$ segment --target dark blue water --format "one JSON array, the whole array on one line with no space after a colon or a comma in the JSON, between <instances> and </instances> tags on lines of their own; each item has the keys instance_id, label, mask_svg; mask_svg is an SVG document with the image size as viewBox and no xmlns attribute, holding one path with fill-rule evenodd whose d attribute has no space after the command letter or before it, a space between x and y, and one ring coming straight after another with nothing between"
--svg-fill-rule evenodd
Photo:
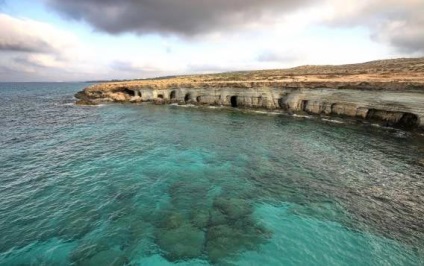
<instances>
[{"instance_id":1,"label":"dark blue water","mask_svg":"<svg viewBox=\"0 0 424 266\"><path fill-rule=\"evenodd\" d=\"M10 84L2 83L0 90L0 265L312 265L424 265L424 165L424 137L400 131L353 124L340 124L313 118L300 118L227 109L187 108L173 106L135 105L108 105L97 107L74 106L73 94L88 84L44 83Z\"/></svg>"}]
</instances>

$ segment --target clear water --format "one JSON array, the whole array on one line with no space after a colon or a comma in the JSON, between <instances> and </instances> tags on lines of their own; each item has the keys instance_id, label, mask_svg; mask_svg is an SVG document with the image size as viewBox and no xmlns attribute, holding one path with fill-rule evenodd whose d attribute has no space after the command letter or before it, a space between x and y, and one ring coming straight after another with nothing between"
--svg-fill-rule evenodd
<instances>
[{"instance_id":1,"label":"clear water","mask_svg":"<svg viewBox=\"0 0 424 266\"><path fill-rule=\"evenodd\" d=\"M133 105L108 105L97 107L79 107L73 105L73 94L88 84L10 84L2 83L0 91L0 265L303 265L424 265L424 165L424 138L404 132L361 125L334 123L324 120L255 113L229 109L187 108L173 106Z\"/></svg>"}]
</instances>

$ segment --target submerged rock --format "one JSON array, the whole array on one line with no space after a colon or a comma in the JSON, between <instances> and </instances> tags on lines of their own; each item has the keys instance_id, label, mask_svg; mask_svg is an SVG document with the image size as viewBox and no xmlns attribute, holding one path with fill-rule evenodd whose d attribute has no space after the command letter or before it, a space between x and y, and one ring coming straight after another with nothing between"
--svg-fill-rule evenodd
<instances>
[{"instance_id":1,"label":"submerged rock","mask_svg":"<svg viewBox=\"0 0 424 266\"><path fill-rule=\"evenodd\" d=\"M171 197L171 201L174 207L180 211L191 212L193 209L198 210L203 210L210 207L211 203L207 196L209 183L207 184L189 181L179 181L172 184L169 189L169 193Z\"/></svg>"},{"instance_id":2,"label":"submerged rock","mask_svg":"<svg viewBox=\"0 0 424 266\"><path fill-rule=\"evenodd\" d=\"M173 212L164 220L163 227L166 229L175 229L180 227L185 223L185 219L182 214L181 214L177 212Z\"/></svg>"},{"instance_id":3,"label":"submerged rock","mask_svg":"<svg viewBox=\"0 0 424 266\"><path fill-rule=\"evenodd\" d=\"M93 223L94 221L87 219L84 217L79 217L79 218L72 220L68 223L64 223L63 227L59 230L58 235L59 235L67 239L80 239L91 231L93 227Z\"/></svg>"},{"instance_id":4,"label":"submerged rock","mask_svg":"<svg viewBox=\"0 0 424 266\"><path fill-rule=\"evenodd\" d=\"M256 248L268 238L270 237L271 232L264 227L259 225L254 221L252 215L253 209L249 202L246 200L238 198L228 198L219 197L214 200L213 208L210 212L209 226L207 232L206 252L210 261L214 263L219 261L227 257L235 255L243 250Z\"/></svg>"},{"instance_id":5,"label":"submerged rock","mask_svg":"<svg viewBox=\"0 0 424 266\"><path fill-rule=\"evenodd\" d=\"M107 244L102 242L85 242L77 247L71 252L70 257L71 262L77 265L79 265L83 262L87 260L96 254L109 248Z\"/></svg>"},{"instance_id":6,"label":"submerged rock","mask_svg":"<svg viewBox=\"0 0 424 266\"><path fill-rule=\"evenodd\" d=\"M164 255L168 260L173 261L196 258L202 255L205 239L205 233L199 229L189 224L185 224L180 227L168 230L159 230L157 237L157 243L162 250L164 251Z\"/></svg>"},{"instance_id":7,"label":"submerged rock","mask_svg":"<svg viewBox=\"0 0 424 266\"><path fill-rule=\"evenodd\" d=\"M192 214L191 219L191 223L196 227L200 229L203 229L207 227L209 222L210 216L209 212L204 210L200 210L198 211L194 211Z\"/></svg>"},{"instance_id":8,"label":"submerged rock","mask_svg":"<svg viewBox=\"0 0 424 266\"><path fill-rule=\"evenodd\" d=\"M210 216L209 223L210 226L214 226L224 224L228 223L227 222L227 217L220 211L216 209L212 209L210 212Z\"/></svg>"},{"instance_id":9,"label":"submerged rock","mask_svg":"<svg viewBox=\"0 0 424 266\"><path fill-rule=\"evenodd\" d=\"M127 265L128 261L129 260L125 257L121 251L114 250L110 249L111 250L104 250L85 260L83 260L77 263L77 265L86 266L100 266L98 265L107 266L120 266Z\"/></svg>"},{"instance_id":10,"label":"submerged rock","mask_svg":"<svg viewBox=\"0 0 424 266\"><path fill-rule=\"evenodd\" d=\"M248 201L241 199L235 198L225 199L227 198L217 197L213 203L213 207L217 209L227 216L228 218L233 220L238 219L239 219L248 215L252 212L252 208Z\"/></svg>"},{"instance_id":11,"label":"submerged rock","mask_svg":"<svg viewBox=\"0 0 424 266\"><path fill-rule=\"evenodd\" d=\"M266 236L265 229L250 225L242 227L226 224L221 225L210 227L207 233L206 251L211 262L215 263L227 257L236 255L245 249L249 250L257 248L262 243L266 240Z\"/></svg>"},{"instance_id":12,"label":"submerged rock","mask_svg":"<svg viewBox=\"0 0 424 266\"><path fill-rule=\"evenodd\" d=\"M129 225L129 229L131 236L132 240L133 238L135 242L139 240L150 236L152 230L152 226L150 224L143 221L136 221L138 222L133 222Z\"/></svg>"},{"instance_id":13,"label":"submerged rock","mask_svg":"<svg viewBox=\"0 0 424 266\"><path fill-rule=\"evenodd\" d=\"M202 212L194 214L191 218L192 224L187 216L186 216L180 212L173 211L169 211L162 214L162 220L157 225L156 238L156 242L159 247L164 253L164 257L170 261L175 261L179 260L196 258L202 256L205 240L205 234L202 227L202 219L204 219Z\"/></svg>"}]
</instances>

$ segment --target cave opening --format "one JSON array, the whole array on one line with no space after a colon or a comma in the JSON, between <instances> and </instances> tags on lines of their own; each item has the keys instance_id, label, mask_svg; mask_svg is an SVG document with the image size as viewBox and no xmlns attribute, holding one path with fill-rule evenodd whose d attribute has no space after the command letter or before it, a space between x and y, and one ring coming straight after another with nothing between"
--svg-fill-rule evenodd
<instances>
[{"instance_id":1,"label":"cave opening","mask_svg":"<svg viewBox=\"0 0 424 266\"><path fill-rule=\"evenodd\" d=\"M262 96L259 96L257 99L258 103L258 107L261 107L263 103L263 99Z\"/></svg>"},{"instance_id":2,"label":"cave opening","mask_svg":"<svg viewBox=\"0 0 424 266\"><path fill-rule=\"evenodd\" d=\"M176 98L176 92L174 89L172 92L171 90L170 97L171 100Z\"/></svg>"},{"instance_id":3,"label":"cave opening","mask_svg":"<svg viewBox=\"0 0 424 266\"><path fill-rule=\"evenodd\" d=\"M278 104L279 108L284 109L282 110L287 110L289 109L289 105L287 101L289 96L289 93L282 93L284 94L280 94L280 98L278 98Z\"/></svg>"},{"instance_id":4,"label":"cave opening","mask_svg":"<svg viewBox=\"0 0 424 266\"><path fill-rule=\"evenodd\" d=\"M308 104L308 100L302 100L301 102L301 106L300 107L302 108L299 108L303 111L306 111L306 108Z\"/></svg>"},{"instance_id":5,"label":"cave opening","mask_svg":"<svg viewBox=\"0 0 424 266\"><path fill-rule=\"evenodd\" d=\"M158 96L157 97L161 99L165 99L164 98L163 94L158 94Z\"/></svg>"},{"instance_id":6,"label":"cave opening","mask_svg":"<svg viewBox=\"0 0 424 266\"><path fill-rule=\"evenodd\" d=\"M391 126L404 129L411 130L416 128L420 125L420 120L418 116L412 113L406 112L389 111L383 110L373 109L369 109L366 116L366 120L371 120L383 122L385 126Z\"/></svg>"},{"instance_id":7,"label":"cave opening","mask_svg":"<svg viewBox=\"0 0 424 266\"><path fill-rule=\"evenodd\" d=\"M236 107L238 107L237 100L237 96L231 96L230 100L231 106L235 108Z\"/></svg>"},{"instance_id":8,"label":"cave opening","mask_svg":"<svg viewBox=\"0 0 424 266\"><path fill-rule=\"evenodd\" d=\"M278 101L278 105L281 109L285 110L288 109L286 103L285 105L285 101L284 98L279 98Z\"/></svg>"},{"instance_id":9,"label":"cave opening","mask_svg":"<svg viewBox=\"0 0 424 266\"><path fill-rule=\"evenodd\" d=\"M123 91L123 93L127 94L131 96L136 96L135 91L133 90L127 89L129 88L124 88Z\"/></svg>"},{"instance_id":10,"label":"cave opening","mask_svg":"<svg viewBox=\"0 0 424 266\"><path fill-rule=\"evenodd\" d=\"M184 101L187 102L192 99L192 97L191 93L187 93L184 98Z\"/></svg>"},{"instance_id":11,"label":"cave opening","mask_svg":"<svg viewBox=\"0 0 424 266\"><path fill-rule=\"evenodd\" d=\"M199 104L201 101L201 96L197 96L196 99L196 100Z\"/></svg>"},{"instance_id":12,"label":"cave opening","mask_svg":"<svg viewBox=\"0 0 424 266\"><path fill-rule=\"evenodd\" d=\"M420 123L420 120L418 116L414 114L410 113L404 113L402 117L399 121L397 126L407 129L413 129L418 127Z\"/></svg>"},{"instance_id":13,"label":"cave opening","mask_svg":"<svg viewBox=\"0 0 424 266\"><path fill-rule=\"evenodd\" d=\"M420 123L419 117L417 115L410 113L404 113L400 120L398 121L397 126L407 129L413 129L418 127Z\"/></svg>"}]
</instances>

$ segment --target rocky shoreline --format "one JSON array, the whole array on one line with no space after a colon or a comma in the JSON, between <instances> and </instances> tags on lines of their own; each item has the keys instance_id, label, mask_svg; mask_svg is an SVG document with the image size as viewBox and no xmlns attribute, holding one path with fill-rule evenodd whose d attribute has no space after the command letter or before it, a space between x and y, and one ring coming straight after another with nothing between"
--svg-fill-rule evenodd
<instances>
[{"instance_id":1,"label":"rocky shoreline","mask_svg":"<svg viewBox=\"0 0 424 266\"><path fill-rule=\"evenodd\" d=\"M424 59L398 59L372 62L354 65L334 66L308 66L284 70L277 70L225 73L221 74L184 76L160 79L140 80L104 83L93 85L76 94L77 104L86 105L93 105L106 102L134 103L149 102L156 104L186 104L220 106L239 108L276 110L291 113L305 113L313 115L319 115L345 117L377 123L382 125L420 132L424 131Z\"/></svg>"},{"instance_id":2,"label":"rocky shoreline","mask_svg":"<svg viewBox=\"0 0 424 266\"><path fill-rule=\"evenodd\" d=\"M322 88L307 88L291 86L283 87L262 87L240 88L241 84L232 87L214 88L189 88L185 87L181 88L172 87L168 88L151 88L118 86L114 88L105 90L97 87L90 87L75 95L78 99L77 104L92 105L107 102L133 103L146 102L152 102L156 104L170 104L174 103L183 104L227 106L238 108L245 108L275 110L279 110L291 113L302 113L331 116L346 117L375 122L384 125L410 130L424 131L424 94L418 91L366 90L349 86L349 89Z\"/></svg>"}]
</instances>

